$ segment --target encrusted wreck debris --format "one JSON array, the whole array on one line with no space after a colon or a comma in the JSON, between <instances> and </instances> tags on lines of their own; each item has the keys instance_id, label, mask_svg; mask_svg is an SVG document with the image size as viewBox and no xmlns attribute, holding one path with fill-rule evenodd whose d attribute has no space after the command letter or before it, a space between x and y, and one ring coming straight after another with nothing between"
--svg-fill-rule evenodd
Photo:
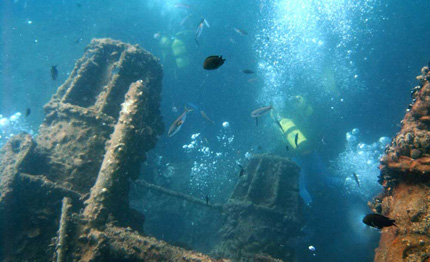
<instances>
[{"instance_id":1,"label":"encrusted wreck debris","mask_svg":"<svg viewBox=\"0 0 430 262\"><path fill-rule=\"evenodd\" d=\"M227 216L227 221L221 230L222 240L216 251L221 255L233 258L237 261L280 261L273 258L294 261L294 250L287 245L288 241L300 235L300 218L298 181L299 177L299 167L293 162L288 159L270 155L258 155L251 158L233 193L224 207L224 212Z\"/></svg>"},{"instance_id":2,"label":"encrusted wreck debris","mask_svg":"<svg viewBox=\"0 0 430 262\"><path fill-rule=\"evenodd\" d=\"M139 163L144 160L146 152L155 146L157 136L164 132L159 109L162 72L158 60L139 47L108 39L93 40L69 77L45 107L46 116L35 142L29 134L15 135L2 149L0 155L1 194L0 201L0 254L2 261L20 262L25 261L177 261L228 261L223 259L215 260L201 254L168 245L153 238L141 235L143 216L128 207L128 181L136 178L139 170Z\"/></svg>"},{"instance_id":3,"label":"encrusted wreck debris","mask_svg":"<svg viewBox=\"0 0 430 262\"><path fill-rule=\"evenodd\" d=\"M299 191L298 187L299 167L291 160L272 155L254 155L245 167L244 171L226 204L209 203L196 198L139 180L137 185L147 190L157 191L162 194L192 203L201 206L206 206L218 211L222 212L226 221L222 226L219 233L221 238L209 253L216 257L227 257L235 261L252 262L272 262L295 261L294 249L288 245L289 241L299 236L302 220L301 215ZM152 215L161 214L166 214L166 200L159 211L153 210ZM145 202L149 200L144 198Z\"/></svg>"},{"instance_id":4,"label":"encrusted wreck debris","mask_svg":"<svg viewBox=\"0 0 430 262\"><path fill-rule=\"evenodd\" d=\"M381 159L381 168L380 181L384 188L384 192L371 204L374 211L394 219L398 228L392 227L383 230L379 246L376 250L375 261L379 262L386 261L394 262L401 261L430 261L430 208L430 153L430 72L428 67L422 67L421 74L417 78L419 85L411 90L412 101L403 120L401 130L394 138L386 150L386 154Z\"/></svg>"}]
</instances>

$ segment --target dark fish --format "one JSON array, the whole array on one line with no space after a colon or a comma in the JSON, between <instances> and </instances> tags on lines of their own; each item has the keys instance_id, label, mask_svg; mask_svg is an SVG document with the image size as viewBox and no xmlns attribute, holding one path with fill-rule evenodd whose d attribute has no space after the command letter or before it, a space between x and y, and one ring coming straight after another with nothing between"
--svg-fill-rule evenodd
<instances>
[{"instance_id":1,"label":"dark fish","mask_svg":"<svg viewBox=\"0 0 430 262\"><path fill-rule=\"evenodd\" d=\"M243 73L248 74L254 74L254 71L253 71L249 69L245 69L241 70Z\"/></svg>"},{"instance_id":2,"label":"dark fish","mask_svg":"<svg viewBox=\"0 0 430 262\"><path fill-rule=\"evenodd\" d=\"M393 225L397 227L397 225L393 223L396 221L394 220L379 214L374 213L366 215L363 219L362 222L367 225L376 228L381 229L385 227L393 226Z\"/></svg>"},{"instance_id":3,"label":"dark fish","mask_svg":"<svg viewBox=\"0 0 430 262\"><path fill-rule=\"evenodd\" d=\"M222 56L210 56L206 58L203 64L203 68L207 70L213 70L218 68L222 65L224 64L225 59L222 58Z\"/></svg>"},{"instance_id":4,"label":"dark fish","mask_svg":"<svg viewBox=\"0 0 430 262\"><path fill-rule=\"evenodd\" d=\"M55 80L53 81L57 80L58 76L58 71L56 67L57 65L54 66L54 64L51 68L51 76L52 80Z\"/></svg>"},{"instance_id":5,"label":"dark fish","mask_svg":"<svg viewBox=\"0 0 430 262\"><path fill-rule=\"evenodd\" d=\"M240 168L239 175L240 178L244 173L244 171L243 166L238 163L237 163Z\"/></svg>"},{"instance_id":6,"label":"dark fish","mask_svg":"<svg viewBox=\"0 0 430 262\"><path fill-rule=\"evenodd\" d=\"M274 108L270 105L271 106L263 107L259 108L251 112L251 117L255 117L256 118L266 114L267 113L272 109Z\"/></svg>"},{"instance_id":7,"label":"dark fish","mask_svg":"<svg viewBox=\"0 0 430 262\"><path fill-rule=\"evenodd\" d=\"M360 186L360 185L358 177L356 173L354 172L353 171L353 176L358 186L359 188Z\"/></svg>"},{"instance_id":8,"label":"dark fish","mask_svg":"<svg viewBox=\"0 0 430 262\"><path fill-rule=\"evenodd\" d=\"M206 195L205 200L206 200L206 204L210 203L209 202L209 197L210 196Z\"/></svg>"},{"instance_id":9,"label":"dark fish","mask_svg":"<svg viewBox=\"0 0 430 262\"><path fill-rule=\"evenodd\" d=\"M287 144L286 146L286 150L289 151L289 148Z\"/></svg>"},{"instance_id":10,"label":"dark fish","mask_svg":"<svg viewBox=\"0 0 430 262\"><path fill-rule=\"evenodd\" d=\"M255 117L256 122L256 126L258 126L258 117Z\"/></svg>"},{"instance_id":11,"label":"dark fish","mask_svg":"<svg viewBox=\"0 0 430 262\"><path fill-rule=\"evenodd\" d=\"M29 108L27 108L26 111L25 116L28 117L31 113L31 109Z\"/></svg>"},{"instance_id":12,"label":"dark fish","mask_svg":"<svg viewBox=\"0 0 430 262\"><path fill-rule=\"evenodd\" d=\"M78 3L75 5L79 8L83 7L82 6L82 4Z\"/></svg>"},{"instance_id":13,"label":"dark fish","mask_svg":"<svg viewBox=\"0 0 430 262\"><path fill-rule=\"evenodd\" d=\"M284 132L283 128L279 121L275 120L275 122L281 130L283 132Z\"/></svg>"},{"instance_id":14,"label":"dark fish","mask_svg":"<svg viewBox=\"0 0 430 262\"><path fill-rule=\"evenodd\" d=\"M243 36L248 35L248 33L246 31L233 27L233 30L237 33Z\"/></svg>"},{"instance_id":15,"label":"dark fish","mask_svg":"<svg viewBox=\"0 0 430 262\"><path fill-rule=\"evenodd\" d=\"M298 139L299 133L296 133L295 138L295 145L297 149L298 147Z\"/></svg>"}]
</instances>

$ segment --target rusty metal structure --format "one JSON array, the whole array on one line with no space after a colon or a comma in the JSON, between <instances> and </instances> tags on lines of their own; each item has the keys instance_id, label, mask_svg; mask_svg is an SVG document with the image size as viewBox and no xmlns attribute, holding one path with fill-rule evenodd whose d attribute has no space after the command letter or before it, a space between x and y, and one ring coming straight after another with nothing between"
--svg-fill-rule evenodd
<instances>
[{"instance_id":1,"label":"rusty metal structure","mask_svg":"<svg viewBox=\"0 0 430 262\"><path fill-rule=\"evenodd\" d=\"M430 216L430 163L430 74L428 66L422 68L421 73L417 78L420 84L411 90L412 101L403 120L401 121L402 127L386 150L386 154L380 159L380 182L384 187L383 193L376 197L374 202L370 204L373 211L395 219L397 227L391 227L383 230L379 246L376 250L375 261L379 262L386 261L394 262L407 261L430 261L430 226L429 222Z\"/></svg>"},{"instance_id":2,"label":"rusty metal structure","mask_svg":"<svg viewBox=\"0 0 430 262\"><path fill-rule=\"evenodd\" d=\"M12 137L0 151L1 194L0 199L0 259L7 262L38 261L68 262L73 261L93 262L100 261L188 261L198 262L231 260L221 258L215 259L203 254L173 246L143 234L144 215L129 207L129 191L130 182L144 190L154 190L184 200L209 207L224 213L228 222L221 228L222 240L211 254L217 257L228 257L236 261L294 261L294 251L290 248L281 246L298 234L300 215L298 185L299 168L291 160L269 155L260 155L252 157L227 204L214 204L137 179L141 163L145 160L145 153L154 147L158 136L164 132L160 111L162 69L157 59L142 48L109 39L95 39L87 46L84 56L76 62L74 70L45 107L46 117L35 138L26 133Z\"/></svg>"},{"instance_id":3,"label":"rusty metal structure","mask_svg":"<svg viewBox=\"0 0 430 262\"><path fill-rule=\"evenodd\" d=\"M141 234L144 216L128 207L129 181L137 177L140 163L144 160L146 152L155 146L157 136L162 134L163 128L160 113L160 102L162 71L158 59L139 47L108 39L95 39L86 49L84 56L77 61L74 69L67 81L63 84L45 107L46 117L35 139L27 134L15 135L1 150L0 244L2 261L158 261L217 261L207 256L168 245L163 242Z\"/></svg>"},{"instance_id":4,"label":"rusty metal structure","mask_svg":"<svg viewBox=\"0 0 430 262\"><path fill-rule=\"evenodd\" d=\"M168 196L187 201L194 204L211 208L222 213L226 221L219 230L220 240L210 253L214 257L227 257L235 261L247 262L252 261L272 262L279 261L296 261L294 249L286 243L301 235L302 219L298 183L300 171L298 166L291 160L274 155L262 154L251 157L227 202L223 204L212 203L161 187L141 180L135 182L145 190L152 190Z\"/></svg>"},{"instance_id":5,"label":"rusty metal structure","mask_svg":"<svg viewBox=\"0 0 430 262\"><path fill-rule=\"evenodd\" d=\"M299 193L298 182L300 171L298 166L289 159L271 155L258 155L251 158L242 176L224 208L224 212L227 217L227 221L221 229L222 240L217 250L220 254L230 257L238 261L269 261L264 259L280 259L287 261L295 261L294 250L287 245L287 241L300 235L300 228L301 220L299 204Z\"/></svg>"}]
</instances>

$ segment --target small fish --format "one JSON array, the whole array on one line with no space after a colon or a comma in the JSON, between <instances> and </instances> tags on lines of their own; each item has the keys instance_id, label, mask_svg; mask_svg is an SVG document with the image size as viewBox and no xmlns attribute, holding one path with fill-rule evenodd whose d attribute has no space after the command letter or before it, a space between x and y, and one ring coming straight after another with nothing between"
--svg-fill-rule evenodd
<instances>
[{"instance_id":1,"label":"small fish","mask_svg":"<svg viewBox=\"0 0 430 262\"><path fill-rule=\"evenodd\" d=\"M296 133L295 138L295 145L297 149L298 147L298 139L299 133Z\"/></svg>"},{"instance_id":2,"label":"small fish","mask_svg":"<svg viewBox=\"0 0 430 262\"><path fill-rule=\"evenodd\" d=\"M173 122L168 131L168 136L171 137L177 133L180 129L184 122L185 122L186 118L188 112L192 111L192 109L188 109L186 106L185 109L183 113Z\"/></svg>"},{"instance_id":3,"label":"small fish","mask_svg":"<svg viewBox=\"0 0 430 262\"><path fill-rule=\"evenodd\" d=\"M275 122L281 130L283 132L284 132L283 128L280 122L281 121L275 120Z\"/></svg>"},{"instance_id":4,"label":"small fish","mask_svg":"<svg viewBox=\"0 0 430 262\"><path fill-rule=\"evenodd\" d=\"M240 167L239 176L240 177L244 174L244 170L242 165L237 162L238 166Z\"/></svg>"},{"instance_id":5,"label":"small fish","mask_svg":"<svg viewBox=\"0 0 430 262\"><path fill-rule=\"evenodd\" d=\"M28 117L31 113L31 109L29 108L27 108L26 111L25 116Z\"/></svg>"},{"instance_id":6,"label":"small fish","mask_svg":"<svg viewBox=\"0 0 430 262\"><path fill-rule=\"evenodd\" d=\"M353 176L359 188L360 188L360 185L358 177L356 173L354 172L353 171Z\"/></svg>"},{"instance_id":7,"label":"small fish","mask_svg":"<svg viewBox=\"0 0 430 262\"><path fill-rule=\"evenodd\" d=\"M54 64L51 68L51 76L52 80L55 80L53 81L57 80L58 76L58 71L56 67L58 66L56 64L54 67Z\"/></svg>"},{"instance_id":8,"label":"small fish","mask_svg":"<svg viewBox=\"0 0 430 262\"><path fill-rule=\"evenodd\" d=\"M205 199L206 201L207 206L209 202L209 197L210 196L206 195Z\"/></svg>"},{"instance_id":9,"label":"small fish","mask_svg":"<svg viewBox=\"0 0 430 262\"><path fill-rule=\"evenodd\" d=\"M200 112L202 117L208 121L213 124L215 124L215 122L207 116L205 112L201 110Z\"/></svg>"},{"instance_id":10,"label":"small fish","mask_svg":"<svg viewBox=\"0 0 430 262\"><path fill-rule=\"evenodd\" d=\"M191 14L188 15L184 18L181 20L180 25L181 26L183 26L184 25L187 20L188 22L188 19L193 15Z\"/></svg>"},{"instance_id":11,"label":"small fish","mask_svg":"<svg viewBox=\"0 0 430 262\"><path fill-rule=\"evenodd\" d=\"M255 72L249 69L244 69L240 71L244 72L242 73L249 74L254 74Z\"/></svg>"},{"instance_id":12,"label":"small fish","mask_svg":"<svg viewBox=\"0 0 430 262\"><path fill-rule=\"evenodd\" d=\"M271 110L273 109L272 105L265 107L263 107L259 108L251 112L251 117L255 117L256 118L262 116L266 114Z\"/></svg>"},{"instance_id":13,"label":"small fish","mask_svg":"<svg viewBox=\"0 0 430 262\"><path fill-rule=\"evenodd\" d=\"M218 68L222 65L224 64L225 59L222 58L222 56L210 56L206 58L203 64L203 68L206 70L214 70Z\"/></svg>"},{"instance_id":14,"label":"small fish","mask_svg":"<svg viewBox=\"0 0 430 262\"><path fill-rule=\"evenodd\" d=\"M393 225L397 227L397 226L394 222L396 221L394 220L379 214L374 213L366 215L363 219L362 222L367 225L376 228L381 229L385 227L393 226Z\"/></svg>"},{"instance_id":15,"label":"small fish","mask_svg":"<svg viewBox=\"0 0 430 262\"><path fill-rule=\"evenodd\" d=\"M206 19L204 17L199 24L196 31L195 36L195 40L198 46L199 46L198 38L199 38L203 31L203 29L205 25L209 28L210 27Z\"/></svg>"},{"instance_id":16,"label":"small fish","mask_svg":"<svg viewBox=\"0 0 430 262\"><path fill-rule=\"evenodd\" d=\"M157 40L161 38L161 33L160 32L156 32L155 34L154 32L153 38Z\"/></svg>"},{"instance_id":17,"label":"small fish","mask_svg":"<svg viewBox=\"0 0 430 262\"><path fill-rule=\"evenodd\" d=\"M287 144L286 147L286 151L289 151L289 148Z\"/></svg>"},{"instance_id":18,"label":"small fish","mask_svg":"<svg viewBox=\"0 0 430 262\"><path fill-rule=\"evenodd\" d=\"M246 31L233 27L233 30L237 33L243 36L249 35L248 34Z\"/></svg>"},{"instance_id":19,"label":"small fish","mask_svg":"<svg viewBox=\"0 0 430 262\"><path fill-rule=\"evenodd\" d=\"M257 127L258 125L258 117L255 117L256 125Z\"/></svg>"},{"instance_id":20,"label":"small fish","mask_svg":"<svg viewBox=\"0 0 430 262\"><path fill-rule=\"evenodd\" d=\"M183 3L176 3L175 5L174 3L175 8L180 8L187 9L191 8L191 5L190 5Z\"/></svg>"},{"instance_id":21,"label":"small fish","mask_svg":"<svg viewBox=\"0 0 430 262\"><path fill-rule=\"evenodd\" d=\"M199 107L196 105L190 102L189 101L186 105L191 108L197 111L200 111Z\"/></svg>"},{"instance_id":22,"label":"small fish","mask_svg":"<svg viewBox=\"0 0 430 262\"><path fill-rule=\"evenodd\" d=\"M75 5L79 8L83 7L82 6L82 4L78 3Z\"/></svg>"}]
</instances>

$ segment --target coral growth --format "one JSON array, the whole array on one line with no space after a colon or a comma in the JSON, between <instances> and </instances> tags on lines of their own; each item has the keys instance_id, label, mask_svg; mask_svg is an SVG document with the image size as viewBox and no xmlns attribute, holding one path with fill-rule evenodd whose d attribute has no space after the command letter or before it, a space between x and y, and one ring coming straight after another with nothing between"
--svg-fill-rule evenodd
<instances>
[{"instance_id":1,"label":"coral growth","mask_svg":"<svg viewBox=\"0 0 430 262\"><path fill-rule=\"evenodd\" d=\"M381 171L379 182L384 186L384 192L375 199L371 206L374 211L395 219L397 227L391 227L383 230L379 246L376 250L375 261L379 262L384 261L396 262L405 261L428 261L430 251L430 227L428 222L430 218L430 211L428 207L430 203L430 96L430 73L428 67L423 67L421 76L416 77L420 84L411 90L412 101L403 120L401 129L393 139L391 143L386 149L386 153L380 160L380 167Z\"/></svg>"}]
</instances>

